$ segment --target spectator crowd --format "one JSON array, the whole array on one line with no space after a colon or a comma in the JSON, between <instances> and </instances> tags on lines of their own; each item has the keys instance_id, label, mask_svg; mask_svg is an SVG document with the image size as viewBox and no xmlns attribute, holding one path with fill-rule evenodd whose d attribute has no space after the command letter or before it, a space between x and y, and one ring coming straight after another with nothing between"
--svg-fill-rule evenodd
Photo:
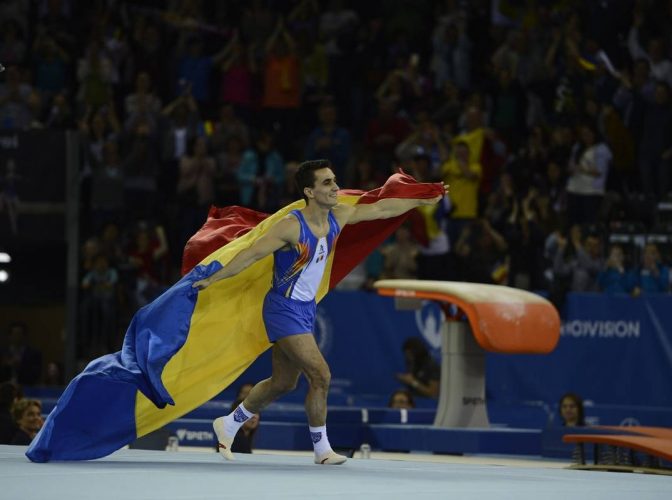
<instances>
[{"instance_id":1,"label":"spectator crowd","mask_svg":"<svg viewBox=\"0 0 672 500\"><path fill-rule=\"evenodd\" d=\"M211 205L241 205L269 213L298 198L292 175L302 160L329 158L342 187L369 190L401 167L420 181L446 181L452 188L443 203L416 211L398 233L345 281L347 286L360 289L379 277L459 280L502 284L544 292L560 306L568 290L637 294L670 291L672 208L669 177L672 158L672 2L660 0L627 0L620 2L477 0L351 2L307 0L230 1L198 0L141 1L7 0L0 5L0 60L7 69L0 79L0 128L4 130L73 129L80 135L81 225L80 328L86 332L77 354L85 360L116 348L132 314L177 279L183 244L202 226ZM10 165L0 165L5 180L10 178Z\"/></svg>"}]
</instances>

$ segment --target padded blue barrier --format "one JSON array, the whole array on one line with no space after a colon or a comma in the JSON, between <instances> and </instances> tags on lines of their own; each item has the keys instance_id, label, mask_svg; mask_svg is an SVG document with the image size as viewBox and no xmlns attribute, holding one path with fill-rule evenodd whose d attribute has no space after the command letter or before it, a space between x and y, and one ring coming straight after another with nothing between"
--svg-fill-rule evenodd
<instances>
[{"instance_id":1,"label":"padded blue barrier","mask_svg":"<svg viewBox=\"0 0 672 500\"><path fill-rule=\"evenodd\" d=\"M538 445L526 445L528 450L542 450L552 456L556 447L562 455L568 450L553 432L547 431L541 444L541 430L558 424L558 401L562 393L572 390L587 399L585 410L587 423L605 425L638 425L672 427L672 392L669 385L672 375L672 295L643 296L638 298L592 294L569 294L563 317L563 331L558 347L552 354L543 356L487 355L487 403L490 422L498 426L520 429L538 429ZM393 300L370 293L334 291L319 306L317 340L332 369L333 382L329 397L329 430L345 447L361 439L377 439L390 449L403 449L417 439L417 444L448 453L459 451L430 429L437 402L426 399L417 399L418 409L406 413L406 427L396 428L402 421L401 413L385 410L390 393L398 387L394 374L404 370L401 345L407 336L421 336L438 357L440 309L429 302L418 311L396 311ZM286 396L263 412L261 428L270 431L259 433L257 446L284 449L300 446L308 448L303 409L306 383L302 376L298 390ZM189 432L211 432L209 421L227 412L239 386L246 381L255 382L269 376L271 369L270 353L266 353L231 387L171 427ZM455 442L465 450L507 448L496 444L503 434L488 434L480 441L464 431L448 430L461 433ZM62 390L57 388L26 387L25 396L41 399L45 415L52 410ZM410 428L409 424L428 426L425 430ZM523 444L532 437L523 430ZM203 443L199 438L184 442ZM269 432L276 428L286 431Z\"/></svg>"},{"instance_id":2,"label":"padded blue barrier","mask_svg":"<svg viewBox=\"0 0 672 500\"><path fill-rule=\"evenodd\" d=\"M669 418L672 407L672 391L669 384L672 379L672 294L643 295L635 299L625 295L575 293L568 295L562 317L563 321L560 341L555 351L547 356L488 355L486 377L488 402L506 403L515 406L531 401L551 407L555 406L564 392L575 392L598 408L613 407L602 414L606 419L637 418L638 408L660 408ZM639 424L672 426L672 419L665 422L648 420ZM645 412L646 418L656 418L653 412ZM622 415L617 407L628 410Z\"/></svg>"},{"instance_id":3,"label":"padded blue barrier","mask_svg":"<svg viewBox=\"0 0 672 500\"><path fill-rule=\"evenodd\" d=\"M402 423L407 423L431 425L434 419L434 410L415 409L404 413L399 410L374 408L373 409L329 406L329 423L342 424L383 423L395 424ZM306 423L306 417L303 405L282 403L274 403L262 412L263 421L302 423ZM229 412L231 403L227 401L211 401L184 416L185 419L207 419L212 420Z\"/></svg>"},{"instance_id":4,"label":"padded blue barrier","mask_svg":"<svg viewBox=\"0 0 672 500\"><path fill-rule=\"evenodd\" d=\"M549 355L517 355L487 354L486 387L488 404L497 406L550 408L553 412L561 395L569 391L575 392L600 407L610 405L629 407L634 411L639 407L655 407L672 410L672 395L668 381L672 379L672 294L645 295L636 299L623 295L577 293L568 295L563 315L562 333L557 349ZM373 407L367 399L372 397L377 405L386 406L388 396L399 386L394 375L405 370L401 346L406 337L423 337L435 358L439 360L441 309L429 301L420 310L400 311L395 309L393 299L362 292L345 292L333 291L318 307L317 340L332 370L330 404ZM263 356L240 378L240 382L261 380L271 374L270 352ZM535 426L545 426L548 422L542 411L526 410ZM510 411L503 419L490 421L519 426L529 426ZM672 421L664 422L639 422L643 425L672 425ZM417 404L422 407L433 402L418 398Z\"/></svg>"},{"instance_id":5,"label":"padded blue barrier","mask_svg":"<svg viewBox=\"0 0 672 500\"><path fill-rule=\"evenodd\" d=\"M374 450L397 451L420 451L450 454L500 454L537 455L541 454L541 431L534 429L515 429L501 428L477 429L440 429L429 425L407 424L385 424L337 423L329 422L329 441L335 449L358 449L362 443L369 443ZM312 450L306 423L278 422L269 422L262 418L254 442L254 448L284 450ZM178 419L166 427L178 437L180 446L212 446L214 451L215 439L210 420L190 419Z\"/></svg>"}]
</instances>

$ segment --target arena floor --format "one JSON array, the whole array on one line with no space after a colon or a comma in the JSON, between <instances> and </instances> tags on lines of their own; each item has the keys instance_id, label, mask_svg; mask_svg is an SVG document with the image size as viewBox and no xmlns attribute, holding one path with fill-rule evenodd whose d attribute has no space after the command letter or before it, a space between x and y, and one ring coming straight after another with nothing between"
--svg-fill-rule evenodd
<instances>
[{"instance_id":1,"label":"arena floor","mask_svg":"<svg viewBox=\"0 0 672 500\"><path fill-rule=\"evenodd\" d=\"M15 500L47 499L54 500L136 500L200 500L230 498L267 498L310 499L314 498L385 499L514 499L519 500L584 499L669 499L672 489L672 477L637 474L564 470L562 463L493 457L436 457L429 455L387 455L384 460L374 453L371 459L351 459L344 466L325 467L312 465L310 453L256 453L252 455L236 455L236 462L224 462L215 452L189 451L171 452L136 450L122 450L106 458L94 461L33 464L24 457L25 447L0 446L0 499Z\"/></svg>"}]
</instances>

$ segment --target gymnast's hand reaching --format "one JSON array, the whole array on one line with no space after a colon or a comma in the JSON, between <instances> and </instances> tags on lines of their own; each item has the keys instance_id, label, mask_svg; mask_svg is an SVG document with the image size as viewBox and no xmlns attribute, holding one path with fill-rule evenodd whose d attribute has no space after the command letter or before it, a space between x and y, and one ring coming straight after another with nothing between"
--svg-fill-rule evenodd
<instances>
[{"instance_id":1,"label":"gymnast's hand reaching","mask_svg":"<svg viewBox=\"0 0 672 500\"><path fill-rule=\"evenodd\" d=\"M204 278L206 279L199 280L193 283L192 286L193 288L197 288L198 290L202 290L206 288L210 285L212 284L212 280L209 278Z\"/></svg>"},{"instance_id":2,"label":"gymnast's hand reaching","mask_svg":"<svg viewBox=\"0 0 672 500\"><path fill-rule=\"evenodd\" d=\"M445 194L449 193L449 185L444 183L443 186L445 193L432 198L420 200L420 205L432 205L438 203L445 195Z\"/></svg>"}]
</instances>

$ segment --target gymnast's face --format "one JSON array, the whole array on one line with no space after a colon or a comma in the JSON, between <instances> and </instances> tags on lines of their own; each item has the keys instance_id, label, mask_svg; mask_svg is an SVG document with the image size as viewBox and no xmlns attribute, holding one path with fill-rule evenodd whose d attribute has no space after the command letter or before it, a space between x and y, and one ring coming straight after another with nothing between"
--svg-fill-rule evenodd
<instances>
[{"instance_id":1,"label":"gymnast's face","mask_svg":"<svg viewBox=\"0 0 672 500\"><path fill-rule=\"evenodd\" d=\"M325 168L314 171L314 178L315 180L313 188L306 188L306 193L310 199L314 200L319 206L330 208L334 206L338 203L337 193L339 188L334 174L330 168Z\"/></svg>"}]
</instances>

